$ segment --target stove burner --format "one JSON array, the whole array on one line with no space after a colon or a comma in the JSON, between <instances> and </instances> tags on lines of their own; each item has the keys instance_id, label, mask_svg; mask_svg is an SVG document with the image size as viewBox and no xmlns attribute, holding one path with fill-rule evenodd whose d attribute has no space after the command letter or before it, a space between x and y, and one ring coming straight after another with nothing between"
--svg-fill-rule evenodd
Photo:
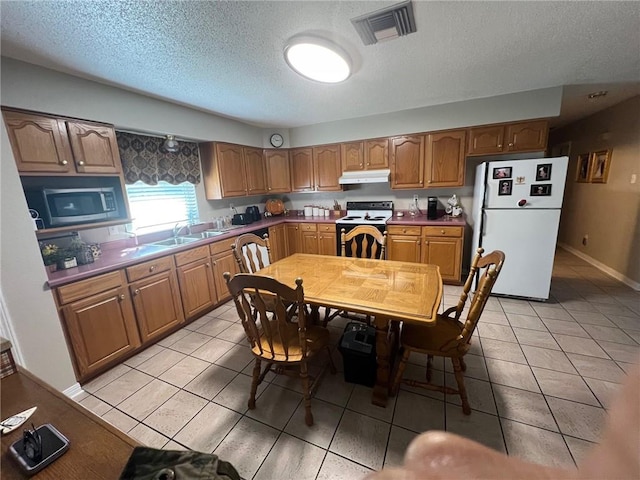
<instances>
[{"instance_id":1,"label":"stove burner","mask_svg":"<svg viewBox=\"0 0 640 480\"><path fill-rule=\"evenodd\" d=\"M365 218L365 220L372 221L385 220L386 218L387 217L379 216L374 216L376 217L371 217Z\"/></svg>"},{"instance_id":2,"label":"stove burner","mask_svg":"<svg viewBox=\"0 0 640 480\"><path fill-rule=\"evenodd\" d=\"M342 220L359 220L363 218L360 216L348 216L341 219Z\"/></svg>"}]
</instances>

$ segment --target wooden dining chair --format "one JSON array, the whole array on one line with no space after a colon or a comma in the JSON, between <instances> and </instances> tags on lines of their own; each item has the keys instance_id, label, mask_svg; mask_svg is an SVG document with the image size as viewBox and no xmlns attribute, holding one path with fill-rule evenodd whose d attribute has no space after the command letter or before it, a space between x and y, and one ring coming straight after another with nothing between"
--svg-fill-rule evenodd
<instances>
[{"instance_id":1,"label":"wooden dining chair","mask_svg":"<svg viewBox=\"0 0 640 480\"><path fill-rule=\"evenodd\" d=\"M341 231L341 257L347 256L360 258L379 259L386 260L386 238L387 232L382 233L376 227L369 225L361 225L355 227L347 233L344 228ZM371 324L371 318L368 314L364 319L360 317L355 317L347 311L340 311L332 312L327 307L322 325L326 326L328 322L337 316L349 318Z\"/></svg>"},{"instance_id":2,"label":"wooden dining chair","mask_svg":"<svg viewBox=\"0 0 640 480\"><path fill-rule=\"evenodd\" d=\"M297 288L293 289L272 278L248 274L238 274L231 278L230 272L224 272L224 276L255 358L248 408L253 410L256 406L256 393L258 385L263 381L267 373L275 366L274 373L299 376L302 383L305 408L305 423L309 426L313 425L313 417L311 411L311 396L327 366L333 374L337 372L330 353L330 334L327 328L308 324L304 302L303 281L300 277L295 280ZM314 378L309 379L308 362L322 350L326 350L328 359L321 372ZM298 317L295 323L290 322L287 316L287 303L294 303L297 307ZM273 305L273 311L267 310L267 303ZM262 362L267 364L261 372ZM288 367L296 367L294 372Z\"/></svg>"},{"instance_id":3,"label":"wooden dining chair","mask_svg":"<svg viewBox=\"0 0 640 480\"><path fill-rule=\"evenodd\" d=\"M471 269L457 306L449 308L442 314L438 314L435 326L424 326L407 323L403 325L400 337L401 341L402 355L391 391L396 395L401 382L412 386L417 386L446 393L460 395L463 412L469 416L471 412L464 383L464 372L466 368L463 357L470 348L470 341L494 285L502 268L505 258L503 251L496 250L483 257L483 249L479 247L472 262ZM430 382L433 356L440 356L450 358L453 366L457 389L441 385L435 385ZM427 354L426 383L402 378L408 360L412 351ZM471 284L477 272L479 272L479 279L476 291L473 295L465 322L458 321L464 308Z\"/></svg>"},{"instance_id":4,"label":"wooden dining chair","mask_svg":"<svg viewBox=\"0 0 640 480\"><path fill-rule=\"evenodd\" d=\"M344 227L341 231L341 256L345 256L374 259L386 259L386 240L387 232L381 233L376 227L369 225L359 225L346 233Z\"/></svg>"},{"instance_id":5,"label":"wooden dining chair","mask_svg":"<svg viewBox=\"0 0 640 480\"><path fill-rule=\"evenodd\" d=\"M272 263L271 252L268 234L266 234L261 238L254 234L243 234L238 237L232 246L233 254L241 273L254 273Z\"/></svg>"}]
</instances>

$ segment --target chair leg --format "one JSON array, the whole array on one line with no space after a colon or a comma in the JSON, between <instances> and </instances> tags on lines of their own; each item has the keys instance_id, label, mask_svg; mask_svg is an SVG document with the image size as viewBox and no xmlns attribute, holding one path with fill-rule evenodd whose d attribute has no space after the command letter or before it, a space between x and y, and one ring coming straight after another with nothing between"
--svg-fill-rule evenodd
<instances>
[{"instance_id":1,"label":"chair leg","mask_svg":"<svg viewBox=\"0 0 640 480\"><path fill-rule=\"evenodd\" d=\"M398 393L399 388L406 365L407 362L410 355L410 349L405 348L399 363L395 379L393 383L391 391L391 395L394 396Z\"/></svg>"},{"instance_id":2,"label":"chair leg","mask_svg":"<svg viewBox=\"0 0 640 480\"><path fill-rule=\"evenodd\" d=\"M429 355L427 356L426 375L426 379L428 383L430 383L432 378L433 360L433 355Z\"/></svg>"},{"instance_id":3,"label":"chair leg","mask_svg":"<svg viewBox=\"0 0 640 480\"><path fill-rule=\"evenodd\" d=\"M459 358L452 357L451 359L458 388L458 391L461 399L463 412L465 415L469 415L471 411L467 396L466 389L464 383L464 375L461 366Z\"/></svg>"},{"instance_id":4,"label":"chair leg","mask_svg":"<svg viewBox=\"0 0 640 480\"><path fill-rule=\"evenodd\" d=\"M337 372L337 370L332 358L330 346L327 346L327 352L329 363L329 370L331 374L335 375Z\"/></svg>"},{"instance_id":5,"label":"chair leg","mask_svg":"<svg viewBox=\"0 0 640 480\"><path fill-rule=\"evenodd\" d=\"M305 422L307 426L313 426L313 417L311 411L311 396L309 382L309 378L308 374L306 361L302 361L300 364L300 375L302 382L304 400L305 408Z\"/></svg>"},{"instance_id":6,"label":"chair leg","mask_svg":"<svg viewBox=\"0 0 640 480\"><path fill-rule=\"evenodd\" d=\"M255 409L256 402L256 398L255 398L261 370L261 360L258 358L256 358L253 370L253 374L251 387L250 396L248 403L248 409Z\"/></svg>"},{"instance_id":7,"label":"chair leg","mask_svg":"<svg viewBox=\"0 0 640 480\"><path fill-rule=\"evenodd\" d=\"M462 371L465 372L466 372L467 367L463 357L459 358L459 359Z\"/></svg>"}]
</instances>

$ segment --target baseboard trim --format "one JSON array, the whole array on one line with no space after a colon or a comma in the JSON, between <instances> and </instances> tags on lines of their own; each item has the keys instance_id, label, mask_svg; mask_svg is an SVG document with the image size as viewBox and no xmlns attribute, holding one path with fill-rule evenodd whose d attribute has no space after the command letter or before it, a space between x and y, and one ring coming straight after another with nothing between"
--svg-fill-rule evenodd
<instances>
[{"instance_id":1,"label":"baseboard trim","mask_svg":"<svg viewBox=\"0 0 640 480\"><path fill-rule=\"evenodd\" d=\"M597 268L607 274L627 285L636 291L640 291L640 282L637 282L625 276L625 275L598 261L578 250L566 244L558 242L558 246L584 260Z\"/></svg>"},{"instance_id":2,"label":"baseboard trim","mask_svg":"<svg viewBox=\"0 0 640 480\"><path fill-rule=\"evenodd\" d=\"M68 397L72 399L77 396L81 394L83 391L79 383L75 383L75 384L69 387L62 392L64 394Z\"/></svg>"}]
</instances>

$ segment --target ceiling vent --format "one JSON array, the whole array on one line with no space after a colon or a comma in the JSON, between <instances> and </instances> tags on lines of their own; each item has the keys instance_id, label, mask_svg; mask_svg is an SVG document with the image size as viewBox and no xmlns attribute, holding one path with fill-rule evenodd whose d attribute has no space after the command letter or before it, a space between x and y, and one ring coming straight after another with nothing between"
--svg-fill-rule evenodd
<instances>
[{"instance_id":1,"label":"ceiling vent","mask_svg":"<svg viewBox=\"0 0 640 480\"><path fill-rule=\"evenodd\" d=\"M367 14L351 19L351 21L362 40L365 45L370 45L378 43L380 41L388 40L402 36L407 35L416 31L416 25L411 0L408 0L392 6Z\"/></svg>"}]
</instances>

